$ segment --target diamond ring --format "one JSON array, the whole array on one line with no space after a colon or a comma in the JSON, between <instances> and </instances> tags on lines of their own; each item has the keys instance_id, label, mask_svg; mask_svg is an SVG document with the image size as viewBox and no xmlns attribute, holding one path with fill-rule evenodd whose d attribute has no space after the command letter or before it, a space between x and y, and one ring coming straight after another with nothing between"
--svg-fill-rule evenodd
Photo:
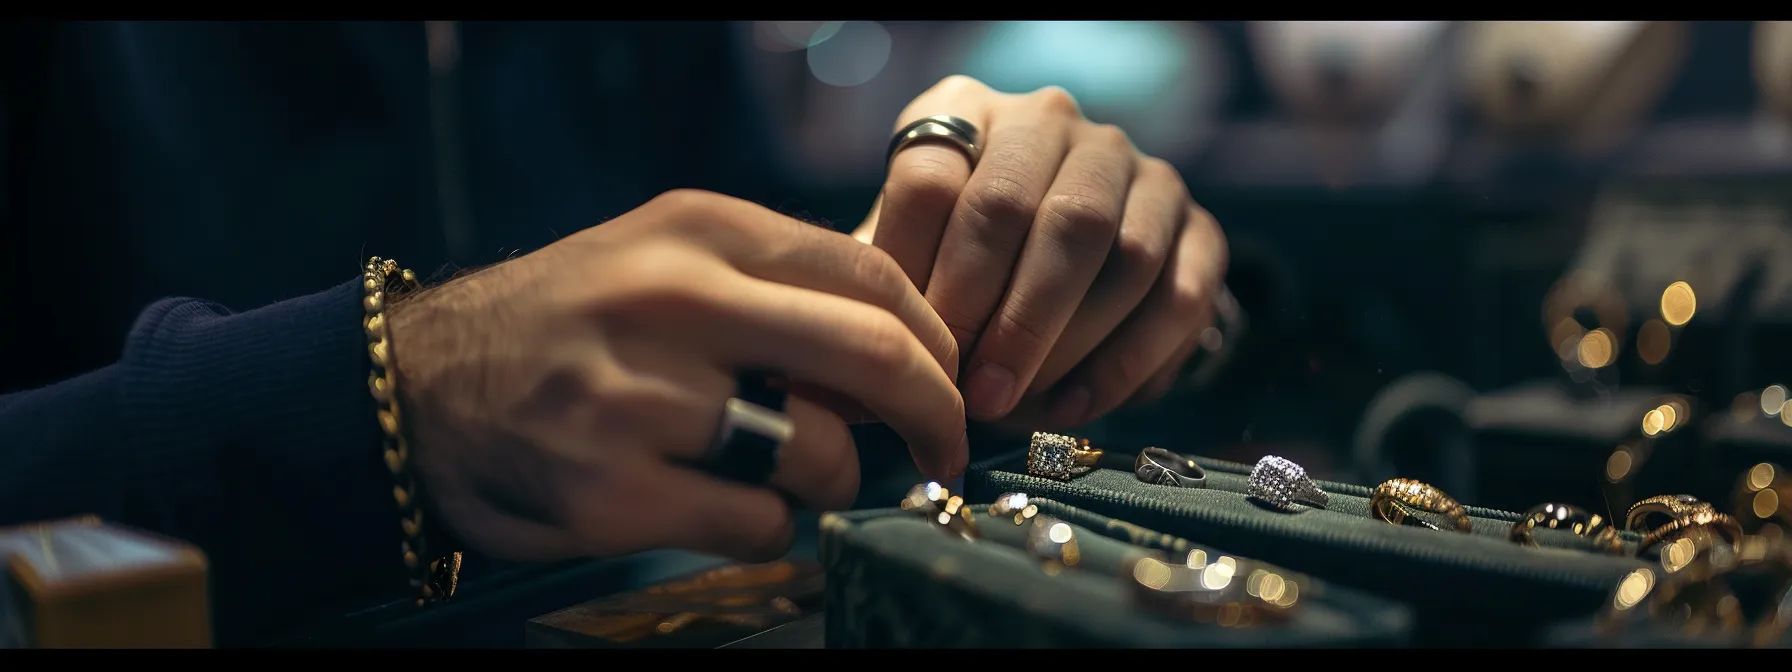
<instances>
[{"instance_id":1,"label":"diamond ring","mask_svg":"<svg viewBox=\"0 0 1792 672\"><path fill-rule=\"evenodd\" d=\"M1282 510L1290 510L1296 502L1324 508L1328 501L1328 495L1318 487L1301 466L1287 459L1276 456L1263 456L1251 471L1248 482L1247 495Z\"/></svg>"},{"instance_id":2,"label":"diamond ring","mask_svg":"<svg viewBox=\"0 0 1792 672\"><path fill-rule=\"evenodd\" d=\"M1076 469L1098 466L1103 451L1087 448L1086 444L1070 436L1043 432L1037 432L1032 435L1026 468L1031 475L1068 482Z\"/></svg>"}]
</instances>

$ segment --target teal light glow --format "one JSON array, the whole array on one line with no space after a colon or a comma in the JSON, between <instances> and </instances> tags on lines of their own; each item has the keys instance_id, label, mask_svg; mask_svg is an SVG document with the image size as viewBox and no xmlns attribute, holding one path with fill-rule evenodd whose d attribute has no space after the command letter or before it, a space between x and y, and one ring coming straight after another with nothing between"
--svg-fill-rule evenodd
<instances>
[{"instance_id":1,"label":"teal light glow","mask_svg":"<svg viewBox=\"0 0 1792 672\"><path fill-rule=\"evenodd\" d=\"M1064 87L1086 105L1132 107L1152 102L1169 90L1186 66L1186 46L1175 28L1153 22L1057 21L1001 22L992 27L985 40L972 51L964 72L1002 91L1023 92L1054 84Z\"/></svg>"}]
</instances>

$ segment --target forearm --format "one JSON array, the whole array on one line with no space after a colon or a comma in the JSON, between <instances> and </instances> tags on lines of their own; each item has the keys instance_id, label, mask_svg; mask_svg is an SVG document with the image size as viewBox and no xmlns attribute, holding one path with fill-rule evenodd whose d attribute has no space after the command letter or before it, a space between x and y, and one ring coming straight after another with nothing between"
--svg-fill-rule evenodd
<instances>
[{"instance_id":1,"label":"forearm","mask_svg":"<svg viewBox=\"0 0 1792 672\"><path fill-rule=\"evenodd\" d=\"M244 643L309 616L310 609L358 599L377 599L382 591L402 589L398 524L379 450L379 432L366 382L369 364L362 330L359 281L234 316L214 303L168 299L146 309L133 328L122 361L106 369L44 389L0 397L0 524L92 513L198 544L210 557L214 616L221 644Z\"/></svg>"}]
</instances>

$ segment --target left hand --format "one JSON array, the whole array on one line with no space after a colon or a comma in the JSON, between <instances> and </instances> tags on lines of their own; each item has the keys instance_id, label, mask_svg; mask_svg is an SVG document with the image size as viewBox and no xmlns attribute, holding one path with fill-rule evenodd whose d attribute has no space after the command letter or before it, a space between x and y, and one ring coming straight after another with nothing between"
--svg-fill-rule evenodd
<instances>
[{"instance_id":1,"label":"left hand","mask_svg":"<svg viewBox=\"0 0 1792 672\"><path fill-rule=\"evenodd\" d=\"M1076 101L1062 88L1049 87L1027 94L1002 94L967 76L951 76L922 94L900 114L895 130L928 115L951 115L970 121L980 131L981 159L974 167L964 153L945 142L916 142L895 155L879 200L854 236L891 254L957 338L965 369L961 379L969 417L1025 430L1068 428L1084 424L1130 400L1154 399L1168 390L1212 319L1212 301L1222 286L1227 260L1226 240L1211 216L1193 202L1179 173L1168 162L1140 153L1121 129L1084 119Z\"/></svg>"}]
</instances>

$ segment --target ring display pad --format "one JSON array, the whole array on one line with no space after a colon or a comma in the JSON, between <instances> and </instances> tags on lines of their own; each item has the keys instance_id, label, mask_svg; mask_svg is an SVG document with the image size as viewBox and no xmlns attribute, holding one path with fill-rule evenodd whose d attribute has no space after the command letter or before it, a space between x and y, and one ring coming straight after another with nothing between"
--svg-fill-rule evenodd
<instances>
[{"instance_id":1,"label":"ring display pad","mask_svg":"<svg viewBox=\"0 0 1792 672\"><path fill-rule=\"evenodd\" d=\"M1154 550L1172 553L1211 549L1056 502L1032 498L1041 511L1073 526L1082 561L1078 568L1051 572L1018 544L1027 528L979 514L977 521L983 540L967 541L941 531L910 511L883 509L825 514L821 523L821 556L826 574L827 648L1296 648L1401 646L1409 642L1410 612L1400 605L1346 589L1316 584L1303 590L1300 607L1287 622L1240 629L1169 619L1144 610L1128 597L1123 568Z\"/></svg>"},{"instance_id":2,"label":"ring display pad","mask_svg":"<svg viewBox=\"0 0 1792 672\"><path fill-rule=\"evenodd\" d=\"M1520 514L1467 506L1472 534L1392 525L1370 516L1370 487L1319 481L1330 500L1326 508L1297 507L1293 512L1274 511L1245 497L1250 465L1194 457L1207 472L1206 488L1170 488L1142 483L1116 461L1065 482L1025 475L1025 452L972 464L964 480L968 499L990 500L1005 492L1019 492L1090 510L1346 586L1407 603L1415 608L1414 642L1423 645L1510 646L1535 643L1546 626L1594 613L1628 571L1649 564L1634 557L1597 554L1586 540L1561 530L1538 529L1534 536L1541 548L1526 548L1506 538ZM1626 551L1634 552L1638 537L1626 532L1622 537Z\"/></svg>"}]
</instances>

